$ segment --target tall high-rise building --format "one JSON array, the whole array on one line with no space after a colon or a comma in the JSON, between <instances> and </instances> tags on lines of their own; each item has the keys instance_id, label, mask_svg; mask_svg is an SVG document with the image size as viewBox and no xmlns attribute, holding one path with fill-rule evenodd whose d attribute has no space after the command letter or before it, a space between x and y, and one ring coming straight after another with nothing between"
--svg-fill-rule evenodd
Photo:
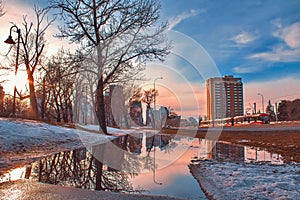
<instances>
[{"instance_id":1,"label":"tall high-rise building","mask_svg":"<svg viewBox=\"0 0 300 200\"><path fill-rule=\"evenodd\" d=\"M235 78L232 75L228 76L211 78L206 81L207 101L207 120L223 119L221 118L240 116L244 114L243 91L243 84L241 78Z\"/></svg>"}]
</instances>

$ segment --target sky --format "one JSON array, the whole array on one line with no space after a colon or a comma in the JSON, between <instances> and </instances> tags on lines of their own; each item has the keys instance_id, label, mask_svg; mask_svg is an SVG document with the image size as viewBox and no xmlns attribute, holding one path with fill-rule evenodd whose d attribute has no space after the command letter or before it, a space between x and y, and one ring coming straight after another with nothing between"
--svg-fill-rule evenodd
<instances>
[{"instance_id":1,"label":"sky","mask_svg":"<svg viewBox=\"0 0 300 200\"><path fill-rule=\"evenodd\" d=\"M169 25L167 34L172 42L174 47L164 63L148 63L145 73L150 80L140 84L145 88L153 87L154 80L159 77L164 77L156 80L156 87L159 91L157 98L157 105L170 106L178 113L184 116L206 115L206 103L205 80L210 77L230 75L242 78L244 85L244 105L245 109L255 102L260 109L262 102L258 93L263 94L265 106L270 99L273 104L283 99L295 99L300 97L300 11L300 0L254 0L250 1L244 0L219 1L199 0L161 0L161 21L168 21ZM22 15L26 14L30 17L33 3L42 6L46 5L48 1L28 0L4 0L5 4L6 14L0 18L0 40L6 40L10 26L10 22L21 23ZM55 52L62 44L69 45L50 36L57 32L57 28L53 25L49 30L47 52ZM6 48L2 43L1 52Z\"/></svg>"}]
</instances>

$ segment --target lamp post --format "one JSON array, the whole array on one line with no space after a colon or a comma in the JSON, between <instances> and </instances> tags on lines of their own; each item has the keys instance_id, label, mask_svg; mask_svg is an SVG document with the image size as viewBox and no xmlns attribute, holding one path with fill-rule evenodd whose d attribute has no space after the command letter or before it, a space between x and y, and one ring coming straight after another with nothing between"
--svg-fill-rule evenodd
<instances>
[{"instance_id":1,"label":"lamp post","mask_svg":"<svg viewBox=\"0 0 300 200\"><path fill-rule=\"evenodd\" d=\"M15 70L15 77L16 77L18 69L18 65L19 51L19 46L21 34L21 30L15 25L13 25L10 29L10 34L9 36L4 42L8 44L12 44L13 45L17 43L12 39L11 33L12 35L12 29L15 28L16 28L18 36L16 57ZM17 91L16 84L14 86L13 104L13 117L16 117L16 95Z\"/></svg>"},{"instance_id":2,"label":"lamp post","mask_svg":"<svg viewBox=\"0 0 300 200\"><path fill-rule=\"evenodd\" d=\"M163 77L157 77L159 78L155 78L154 81L153 85L154 87L154 110L156 110L156 96L155 83L158 79L163 79Z\"/></svg>"},{"instance_id":3,"label":"lamp post","mask_svg":"<svg viewBox=\"0 0 300 200\"><path fill-rule=\"evenodd\" d=\"M264 96L260 93L257 94L260 95L262 99L262 113L264 113Z\"/></svg>"}]
</instances>

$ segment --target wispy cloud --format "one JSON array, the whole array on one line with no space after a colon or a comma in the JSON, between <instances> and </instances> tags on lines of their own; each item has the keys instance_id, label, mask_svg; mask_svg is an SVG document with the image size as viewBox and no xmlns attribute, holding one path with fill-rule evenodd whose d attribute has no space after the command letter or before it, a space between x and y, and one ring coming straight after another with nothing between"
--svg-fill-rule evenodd
<instances>
[{"instance_id":1,"label":"wispy cloud","mask_svg":"<svg viewBox=\"0 0 300 200\"><path fill-rule=\"evenodd\" d=\"M233 67L233 71L236 73L242 74L253 73L258 71L262 69L258 66L247 67L239 66L235 66L237 67Z\"/></svg>"},{"instance_id":2,"label":"wispy cloud","mask_svg":"<svg viewBox=\"0 0 300 200\"><path fill-rule=\"evenodd\" d=\"M202 10L199 10L191 9L190 11L186 12L184 12L175 17L171 17L169 20L169 30L173 29L173 28L184 20L191 17L196 16L201 13L206 11Z\"/></svg>"},{"instance_id":3,"label":"wispy cloud","mask_svg":"<svg viewBox=\"0 0 300 200\"><path fill-rule=\"evenodd\" d=\"M294 49L288 49L282 46L275 48L270 52L265 52L253 54L248 57L248 58L255 59L260 59L272 62L299 62L300 60L300 48Z\"/></svg>"},{"instance_id":4,"label":"wispy cloud","mask_svg":"<svg viewBox=\"0 0 300 200\"><path fill-rule=\"evenodd\" d=\"M253 59L260 59L272 62L299 62L300 60L300 23L298 22L285 27L281 26L283 25L278 26L278 30L273 33L273 37L274 36L283 40L285 44L277 45L275 48L274 46L272 50L273 51L256 53L249 56L248 58Z\"/></svg>"},{"instance_id":5,"label":"wispy cloud","mask_svg":"<svg viewBox=\"0 0 300 200\"><path fill-rule=\"evenodd\" d=\"M246 44L250 43L256 39L257 37L253 34L249 32L243 31L242 32L232 38L232 39L235 43L243 45Z\"/></svg>"},{"instance_id":6,"label":"wispy cloud","mask_svg":"<svg viewBox=\"0 0 300 200\"><path fill-rule=\"evenodd\" d=\"M291 48L300 48L300 21L289 26L282 28L281 28L273 34L276 37L283 39L287 45Z\"/></svg>"}]
</instances>

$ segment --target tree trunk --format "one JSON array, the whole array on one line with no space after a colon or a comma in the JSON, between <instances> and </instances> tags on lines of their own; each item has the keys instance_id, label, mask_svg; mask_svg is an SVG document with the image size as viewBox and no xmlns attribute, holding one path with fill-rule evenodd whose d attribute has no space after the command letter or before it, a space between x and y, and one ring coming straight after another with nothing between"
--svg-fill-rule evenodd
<instances>
[{"instance_id":1,"label":"tree trunk","mask_svg":"<svg viewBox=\"0 0 300 200\"><path fill-rule=\"evenodd\" d=\"M74 118L73 120L74 116L72 104L72 102L71 99L68 105L69 109L68 109L70 117L70 122L73 123L74 123Z\"/></svg>"},{"instance_id":2,"label":"tree trunk","mask_svg":"<svg viewBox=\"0 0 300 200\"><path fill-rule=\"evenodd\" d=\"M128 120L128 109L126 109L123 111L124 123L126 129L130 128L130 126Z\"/></svg>"},{"instance_id":3,"label":"tree trunk","mask_svg":"<svg viewBox=\"0 0 300 200\"><path fill-rule=\"evenodd\" d=\"M105 114L105 110L104 95L103 93L104 89L103 81L103 77L99 78L96 91L96 109L97 117L100 127L100 131L101 131L105 134L107 134L107 130Z\"/></svg>"},{"instance_id":4,"label":"tree trunk","mask_svg":"<svg viewBox=\"0 0 300 200\"><path fill-rule=\"evenodd\" d=\"M148 126L150 122L150 105L147 105L146 114L146 126Z\"/></svg>"},{"instance_id":5,"label":"tree trunk","mask_svg":"<svg viewBox=\"0 0 300 200\"><path fill-rule=\"evenodd\" d=\"M64 123L68 123L69 121L69 106L67 97L64 97L64 104L63 115L63 119Z\"/></svg>"},{"instance_id":6,"label":"tree trunk","mask_svg":"<svg viewBox=\"0 0 300 200\"><path fill-rule=\"evenodd\" d=\"M38 108L36 96L34 84L34 79L32 75L30 75L32 74L28 75L28 79L30 94L30 114L31 112L30 117L33 119L38 119Z\"/></svg>"},{"instance_id":7,"label":"tree trunk","mask_svg":"<svg viewBox=\"0 0 300 200\"><path fill-rule=\"evenodd\" d=\"M98 122L96 115L97 115L95 107L96 103L95 102L95 96L91 95L92 96L91 101L93 102L91 103L93 112L91 114L92 118L91 116L92 122L93 124L97 124ZM89 90L90 94L94 93L93 92L93 88L92 84L90 84L90 88Z\"/></svg>"},{"instance_id":8,"label":"tree trunk","mask_svg":"<svg viewBox=\"0 0 300 200\"><path fill-rule=\"evenodd\" d=\"M103 171L102 167L103 169L103 164L95 158L96 172L96 185L95 190L104 190L102 186L102 179Z\"/></svg>"},{"instance_id":9,"label":"tree trunk","mask_svg":"<svg viewBox=\"0 0 300 200\"><path fill-rule=\"evenodd\" d=\"M46 91L45 82L45 78L43 78L42 94L42 98L40 107L41 111L41 118L44 122L45 118L46 104Z\"/></svg>"},{"instance_id":10,"label":"tree trunk","mask_svg":"<svg viewBox=\"0 0 300 200\"><path fill-rule=\"evenodd\" d=\"M79 94L80 87L79 90L77 87L76 91L77 90L76 92L74 104L73 109L74 107L74 114L75 112L74 120L76 123L80 123L80 115L82 107L81 100L81 94Z\"/></svg>"}]
</instances>

